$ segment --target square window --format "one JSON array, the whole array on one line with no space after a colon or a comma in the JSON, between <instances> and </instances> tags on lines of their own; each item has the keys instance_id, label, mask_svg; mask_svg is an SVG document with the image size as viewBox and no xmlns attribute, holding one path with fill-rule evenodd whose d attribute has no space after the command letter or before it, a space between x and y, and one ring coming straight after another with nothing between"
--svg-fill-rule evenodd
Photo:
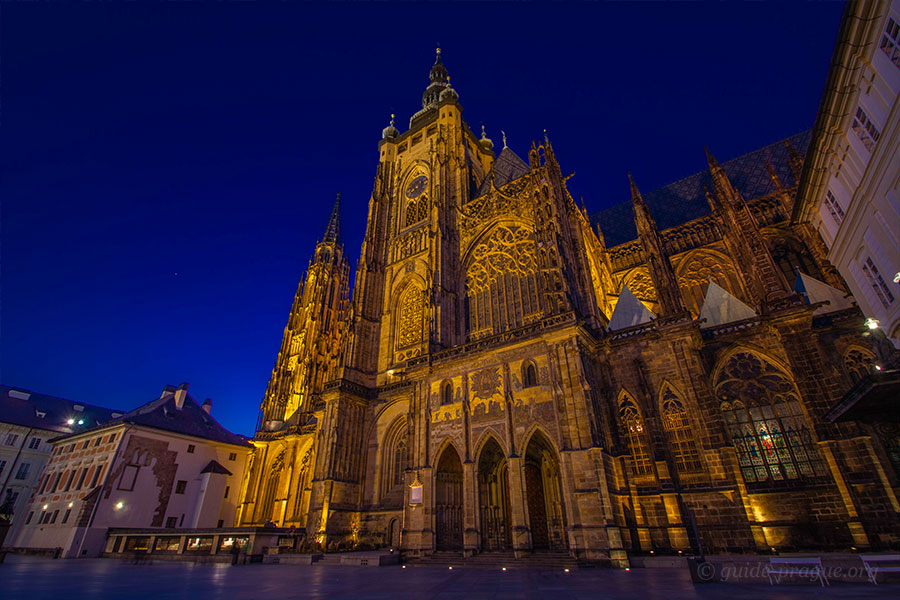
<instances>
[{"instance_id":1,"label":"square window","mask_svg":"<svg viewBox=\"0 0 900 600\"><path fill-rule=\"evenodd\" d=\"M19 435L15 434L9 433L11 434L8 434L6 439L5 444L11 446L15 444Z\"/></svg>"},{"instance_id":2,"label":"square window","mask_svg":"<svg viewBox=\"0 0 900 600\"><path fill-rule=\"evenodd\" d=\"M67 509L65 512L62 520L61 523L65 524L67 521L70 515L71 511L71 509Z\"/></svg>"},{"instance_id":3,"label":"square window","mask_svg":"<svg viewBox=\"0 0 900 600\"><path fill-rule=\"evenodd\" d=\"M195 451L195 445L191 444L189 444L187 448L187 452L190 453L194 453Z\"/></svg>"},{"instance_id":4,"label":"square window","mask_svg":"<svg viewBox=\"0 0 900 600\"><path fill-rule=\"evenodd\" d=\"M187 481L182 480L178 480L180 481L177 481L175 493L178 494L184 494L186 489Z\"/></svg>"},{"instance_id":5,"label":"square window","mask_svg":"<svg viewBox=\"0 0 900 600\"><path fill-rule=\"evenodd\" d=\"M224 492L224 498L228 498L230 489L230 486L226 486Z\"/></svg>"},{"instance_id":6,"label":"square window","mask_svg":"<svg viewBox=\"0 0 900 600\"><path fill-rule=\"evenodd\" d=\"M233 452L229 454L228 460L231 461L235 461L237 456L236 453Z\"/></svg>"},{"instance_id":7,"label":"square window","mask_svg":"<svg viewBox=\"0 0 900 600\"><path fill-rule=\"evenodd\" d=\"M165 527L169 529L173 529L176 528L177 524L177 517L167 517Z\"/></svg>"},{"instance_id":8,"label":"square window","mask_svg":"<svg viewBox=\"0 0 900 600\"><path fill-rule=\"evenodd\" d=\"M15 476L15 479L24 480L27 476L30 469L30 463L20 463L19 467Z\"/></svg>"},{"instance_id":9,"label":"square window","mask_svg":"<svg viewBox=\"0 0 900 600\"><path fill-rule=\"evenodd\" d=\"M42 441L41 438L32 438L29 442L29 449L37 449L39 448Z\"/></svg>"}]
</instances>

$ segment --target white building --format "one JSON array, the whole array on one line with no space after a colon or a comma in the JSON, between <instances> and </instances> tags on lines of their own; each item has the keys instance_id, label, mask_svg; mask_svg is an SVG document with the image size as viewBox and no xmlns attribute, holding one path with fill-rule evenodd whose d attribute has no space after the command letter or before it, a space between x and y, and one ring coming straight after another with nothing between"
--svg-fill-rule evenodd
<instances>
[{"instance_id":1,"label":"white building","mask_svg":"<svg viewBox=\"0 0 900 600\"><path fill-rule=\"evenodd\" d=\"M210 416L211 400L199 405L187 393L187 383L178 387L166 386L160 397L102 426L51 441L53 451L14 545L18 548L40 549L61 548L65 557L99 556L104 547L108 528L217 528L233 526L243 470L253 448L245 439L224 429Z\"/></svg>"},{"instance_id":2,"label":"white building","mask_svg":"<svg viewBox=\"0 0 900 600\"><path fill-rule=\"evenodd\" d=\"M26 389L0 385L0 486L0 505L9 501L12 507L12 528L7 536L5 545L9 545L15 538L25 519L25 510L51 452L50 439L92 428L124 413L52 396L38 394Z\"/></svg>"},{"instance_id":3,"label":"white building","mask_svg":"<svg viewBox=\"0 0 900 600\"><path fill-rule=\"evenodd\" d=\"M794 213L794 220L808 223L819 231L828 249L827 257L842 275L866 316L876 321L896 346L900 347L900 188L900 23L900 0L874 2L848 2L844 13L802 178Z\"/></svg>"}]
</instances>

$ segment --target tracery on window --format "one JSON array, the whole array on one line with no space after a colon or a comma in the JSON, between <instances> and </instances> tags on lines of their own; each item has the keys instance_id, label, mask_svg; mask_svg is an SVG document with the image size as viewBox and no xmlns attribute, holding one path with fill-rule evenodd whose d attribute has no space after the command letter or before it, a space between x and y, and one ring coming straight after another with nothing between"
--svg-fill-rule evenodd
<instances>
[{"instance_id":1,"label":"tracery on window","mask_svg":"<svg viewBox=\"0 0 900 600\"><path fill-rule=\"evenodd\" d=\"M666 386L662 398L662 416L663 426L669 437L670 445L676 468L680 473L693 473L702 471L702 464L688 414L683 403L670 387Z\"/></svg>"},{"instance_id":2,"label":"tracery on window","mask_svg":"<svg viewBox=\"0 0 900 600\"><path fill-rule=\"evenodd\" d=\"M515 328L541 318L543 309L539 289L536 256L536 248L531 230L525 226L510 224L496 227L490 234L474 248L470 255L466 277L467 306L470 338L477 338Z\"/></svg>"},{"instance_id":3,"label":"tracery on window","mask_svg":"<svg viewBox=\"0 0 900 600\"><path fill-rule=\"evenodd\" d=\"M424 318L425 298L423 292L415 286L410 286L403 294L398 304L399 317L398 322L398 348L404 348L420 343L424 338Z\"/></svg>"},{"instance_id":4,"label":"tracery on window","mask_svg":"<svg viewBox=\"0 0 900 600\"><path fill-rule=\"evenodd\" d=\"M751 352L745 351L736 353L729 358L717 377L715 389L739 462L744 479L749 483L764 482L775 482L826 475L827 471L801 408L799 395L792 381L774 365Z\"/></svg>"},{"instance_id":5,"label":"tracery on window","mask_svg":"<svg viewBox=\"0 0 900 600\"><path fill-rule=\"evenodd\" d=\"M619 408L619 413L625 432L625 441L632 459L632 469L635 475L651 475L653 471L652 461L648 446L644 424L639 410L633 399L623 391L620 395Z\"/></svg>"},{"instance_id":6,"label":"tracery on window","mask_svg":"<svg viewBox=\"0 0 900 600\"><path fill-rule=\"evenodd\" d=\"M426 193L416 198L408 200L406 210L404 227L408 227L426 219L428 212L428 197Z\"/></svg>"},{"instance_id":7,"label":"tracery on window","mask_svg":"<svg viewBox=\"0 0 900 600\"><path fill-rule=\"evenodd\" d=\"M678 266L678 282L684 298L686 307L694 317L699 316L700 310L705 300L710 279L718 285L740 300L745 298L740 277L731 260L725 256L714 252L702 251L691 254Z\"/></svg>"},{"instance_id":8,"label":"tracery on window","mask_svg":"<svg viewBox=\"0 0 900 600\"><path fill-rule=\"evenodd\" d=\"M854 347L847 351L844 356L844 367L853 384L864 378L870 373L875 361L874 354L860 348Z\"/></svg>"}]
</instances>

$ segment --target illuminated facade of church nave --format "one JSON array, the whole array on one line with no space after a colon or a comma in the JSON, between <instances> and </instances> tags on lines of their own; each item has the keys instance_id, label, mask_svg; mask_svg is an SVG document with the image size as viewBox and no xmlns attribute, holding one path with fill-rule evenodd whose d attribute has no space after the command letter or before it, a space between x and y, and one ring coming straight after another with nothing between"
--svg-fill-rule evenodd
<instances>
[{"instance_id":1,"label":"illuminated facade of church nave","mask_svg":"<svg viewBox=\"0 0 900 600\"><path fill-rule=\"evenodd\" d=\"M622 564L628 552L687 550L701 542L707 551L752 551L777 548L880 548L898 542L897 451L873 426L855 422L832 424L823 415L887 349L863 335L862 315L843 298L847 288L826 259L816 232L788 221L809 134L801 134L721 165L708 154L704 171L643 197L632 181L632 201L592 215L574 201L550 140L532 143L525 160L469 129L439 53L418 111L402 134L391 120L378 144L379 160L351 301L348 258L340 239L338 203L297 292L260 414L236 525L293 526L324 546L399 547L415 556L438 552L559 551L581 558Z\"/></svg>"}]
</instances>

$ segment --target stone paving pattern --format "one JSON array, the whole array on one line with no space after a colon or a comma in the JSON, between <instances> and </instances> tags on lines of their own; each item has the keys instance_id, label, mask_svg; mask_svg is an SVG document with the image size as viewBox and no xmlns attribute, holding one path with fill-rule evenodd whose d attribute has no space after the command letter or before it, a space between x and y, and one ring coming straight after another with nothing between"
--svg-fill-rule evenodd
<instances>
[{"instance_id":1,"label":"stone paving pattern","mask_svg":"<svg viewBox=\"0 0 900 600\"><path fill-rule=\"evenodd\" d=\"M0 567L0 599L33 600L68 598L91 599L196 599L275 600L279 598L428 599L448 600L569 598L599 600L610 598L625 600L674 600L704 598L754 599L835 598L884 598L900 596L900 587L897 583L873 584L835 584L825 589L813 584L770 586L763 584L710 584L693 586L686 571L667 569L587 569L569 572L526 570L495 571L432 568L307 566L258 564L242 566L188 563L147 563L138 565L122 561L86 559L68 561L10 555Z\"/></svg>"}]
</instances>

